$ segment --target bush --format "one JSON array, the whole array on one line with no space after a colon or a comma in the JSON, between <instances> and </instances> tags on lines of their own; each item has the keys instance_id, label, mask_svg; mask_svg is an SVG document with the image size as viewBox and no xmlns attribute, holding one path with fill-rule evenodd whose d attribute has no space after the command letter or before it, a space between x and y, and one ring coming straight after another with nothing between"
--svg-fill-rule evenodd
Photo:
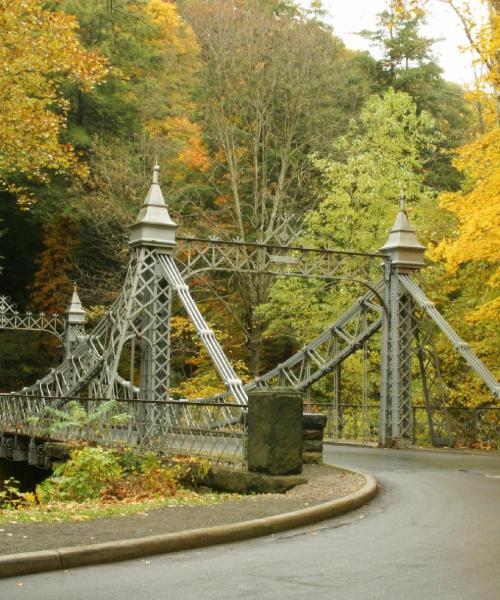
<instances>
[{"instance_id":1,"label":"bush","mask_svg":"<svg viewBox=\"0 0 500 600\"><path fill-rule=\"evenodd\" d=\"M44 482L37 486L37 496L41 502L60 501L73 501L80 502L99 498L103 489L122 476L122 468L115 452L98 447L86 447L82 449L73 451L69 460L56 466L51 477L47 478Z\"/></svg>"},{"instance_id":2,"label":"bush","mask_svg":"<svg viewBox=\"0 0 500 600\"><path fill-rule=\"evenodd\" d=\"M142 472L136 472L124 478L110 483L103 491L101 495L103 500L128 500L139 501L150 498L160 498L168 496L175 496L177 490L176 469L172 468L164 468L159 464L156 466L150 465Z\"/></svg>"},{"instance_id":3,"label":"bush","mask_svg":"<svg viewBox=\"0 0 500 600\"><path fill-rule=\"evenodd\" d=\"M37 496L40 502L82 502L90 500L121 501L125 500L138 501L150 498L160 498L176 495L178 482L189 480L190 469L188 465L180 464L166 468L153 453L140 455L131 450L120 452L99 447L87 447L82 449L73 451L69 460L56 466L52 475L37 487Z\"/></svg>"},{"instance_id":4,"label":"bush","mask_svg":"<svg viewBox=\"0 0 500 600\"><path fill-rule=\"evenodd\" d=\"M18 509L35 503L35 495L31 492L21 492L19 488L20 482L14 478L10 477L2 482L0 490L0 509Z\"/></svg>"}]
</instances>

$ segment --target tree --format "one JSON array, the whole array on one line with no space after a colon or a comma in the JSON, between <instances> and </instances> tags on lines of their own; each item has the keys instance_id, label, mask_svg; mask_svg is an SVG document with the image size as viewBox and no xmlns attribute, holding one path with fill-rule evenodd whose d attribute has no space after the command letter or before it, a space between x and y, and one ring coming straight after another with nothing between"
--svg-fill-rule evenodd
<instances>
[{"instance_id":1,"label":"tree","mask_svg":"<svg viewBox=\"0 0 500 600\"><path fill-rule=\"evenodd\" d=\"M167 0L90 0L84 3L77 0L63 0L60 7L79 21L78 33L84 46L105 56L111 68L105 84L86 92L70 86L66 90L71 106L68 133L83 150L89 150L95 135L107 142L118 135L122 140L146 134L152 141L151 153L156 152L160 159L166 159L165 153L180 152L185 128L189 130L187 135L193 135L192 128L186 116L189 111L197 51L196 41L190 29L180 17L174 3ZM170 139L164 139L167 131Z\"/></svg>"},{"instance_id":2,"label":"tree","mask_svg":"<svg viewBox=\"0 0 500 600\"><path fill-rule=\"evenodd\" d=\"M363 68L355 55L346 50L317 19L310 18L291 3L271 1L204 0L186 2L183 11L192 26L200 45L201 89L198 101L204 136L212 153L214 167L207 172L207 186L203 200L197 195L184 211L195 215L197 229L224 236L236 236L243 240L276 243L291 240L300 228L301 216L313 200L309 192L314 173L308 154L326 147L330 139L345 129L346 116L356 112L370 88L370 81L363 81ZM241 323L248 342L252 373L257 374L261 367L261 346L262 324L254 315L254 307L266 300L270 282L266 275L241 275L238 279L240 302L225 305Z\"/></svg>"},{"instance_id":3,"label":"tree","mask_svg":"<svg viewBox=\"0 0 500 600\"><path fill-rule=\"evenodd\" d=\"M378 15L378 29L374 31L366 31L360 32L381 50L382 57L378 64L380 81L384 88L392 87L396 90L408 93L416 103L418 110L425 110L433 116L442 135L436 146L427 174L428 183L433 187L444 190L457 189L460 184L460 177L451 164L451 152L464 142L464 130L468 126L469 112L465 103L463 89L458 85L445 81L442 76L442 71L433 52L434 39L423 36L420 30L426 21L427 15L425 2L418 0L387 0L387 8Z\"/></svg>"},{"instance_id":4,"label":"tree","mask_svg":"<svg viewBox=\"0 0 500 600\"><path fill-rule=\"evenodd\" d=\"M463 183L460 190L441 194L440 199L441 206L452 213L455 219L454 229L434 248L433 257L437 260L444 259L447 270L442 279L456 298L460 298L459 309L454 310L456 321L466 331L465 335L474 342L482 359L495 369L495 352L498 347L498 311L500 307L500 297L498 292L500 285L500 183L500 123L499 100L500 70L499 54L500 42L500 2L493 0L484 1L488 11L488 20L481 26L474 22L469 4L446 0L460 18L474 54L477 74L474 88L468 96L476 108L476 128L471 133L471 141L458 149L454 162L456 167L463 175ZM475 399L484 401L488 398L482 394ZM466 402L470 397L464 392L461 397ZM475 279L477 284L469 284Z\"/></svg>"},{"instance_id":5,"label":"tree","mask_svg":"<svg viewBox=\"0 0 500 600\"><path fill-rule=\"evenodd\" d=\"M86 51L77 39L76 33L77 23L74 18L59 11L47 11L40 0L24 0L17 2L0 0L0 61L2 65L0 79L0 189L19 190L23 178L47 181L50 173L74 173L85 176L86 169L70 144L61 142L61 134L65 127L69 108L68 101L59 93L65 81L72 80L82 89L90 89L104 78L107 70L105 60L98 53Z\"/></svg>"},{"instance_id":6,"label":"tree","mask_svg":"<svg viewBox=\"0 0 500 600\"><path fill-rule=\"evenodd\" d=\"M65 195L64 203L81 221L80 234L82 243L76 248L75 259L84 295L93 304L107 303L114 298L121 283L122 268L127 259L128 226L135 218L139 202L146 192L153 162L160 161L164 181L169 181L173 189L181 189L207 168L208 156L202 144L200 126L193 122L198 47L191 29L179 15L175 3L164 0L91 0L84 3L74 0L64 0L60 6L78 19L80 38L87 49L95 49L105 56L110 66L110 72L104 84L90 91L82 91L69 84L65 90L71 105L68 122L68 136L88 159L90 174L85 181L74 181ZM60 209L53 201L56 191L52 184L49 196L44 203L43 221L55 219Z\"/></svg>"},{"instance_id":7,"label":"tree","mask_svg":"<svg viewBox=\"0 0 500 600\"><path fill-rule=\"evenodd\" d=\"M319 205L306 214L304 232L300 239L301 245L323 248L352 249L359 251L377 251L385 242L396 213L400 193L404 192L407 209L422 222L426 222L435 210L435 193L426 185L425 178L428 158L438 137L434 120L425 112L418 112L415 104L408 94L390 89L382 95L371 96L362 110L358 122L352 120L346 134L333 142L329 158L314 157L313 161L322 175L317 192L320 198ZM284 335L294 340L296 349L306 343L333 323L367 288L352 282L327 283L317 280L279 280L271 289L269 302L261 307L260 314L268 324L268 335L278 337ZM361 366L358 358L352 358L347 365L344 399L358 397ZM357 278L374 281L380 278L379 263L374 260L370 270L358 260L352 259ZM318 385L320 394L325 388L324 382ZM344 259L344 268L349 268L348 259Z\"/></svg>"},{"instance_id":8,"label":"tree","mask_svg":"<svg viewBox=\"0 0 500 600\"><path fill-rule=\"evenodd\" d=\"M434 210L435 193L426 183L427 160L439 136L435 122L427 112L418 112L415 104L408 94L390 89L381 96L375 95L371 96L362 110L358 121L352 120L346 134L333 141L329 158L313 156L312 160L322 176L316 193L320 198L319 205L305 214L305 228L301 238L302 245L322 248L351 249L368 252L377 250L385 241L396 211L399 195L404 192L405 203L409 211L418 215L417 220L425 222L428 214ZM299 310L294 312L300 320L303 311Z\"/></svg>"},{"instance_id":9,"label":"tree","mask_svg":"<svg viewBox=\"0 0 500 600\"><path fill-rule=\"evenodd\" d=\"M500 0L481 0L487 11L487 21L481 24L476 21L470 2L466 0L437 0L440 2L449 5L460 21L469 44L468 50L472 52L475 80L476 104L479 114L480 125L483 127L481 111L481 98L484 91L488 90L489 102L487 99L485 104L492 104L496 118L497 126L500 117Z\"/></svg>"},{"instance_id":10,"label":"tree","mask_svg":"<svg viewBox=\"0 0 500 600\"><path fill-rule=\"evenodd\" d=\"M346 134L333 142L331 158L315 158L314 162L323 174L322 188L320 192L322 199L317 209L310 211L306 217L305 241L316 245L365 251L375 251L384 243L389 227L392 223L400 194L404 192L405 202L411 211L416 207L426 207L433 204L434 193L426 184L426 174L427 162L439 137L434 119L424 111L418 113L414 102L408 94L390 89L381 96L371 96L361 112L359 122L352 121Z\"/></svg>"},{"instance_id":11,"label":"tree","mask_svg":"<svg viewBox=\"0 0 500 600\"><path fill-rule=\"evenodd\" d=\"M77 229L76 223L66 215L61 215L57 220L45 227L43 245L44 247L37 262L38 267L31 289L30 309L39 312L64 315L71 296L73 286L72 275L74 271L74 264L72 258L72 249L74 245ZM46 373L49 367L60 362L62 348L58 339L52 336L43 335L36 338L38 353L36 364L37 368Z\"/></svg>"},{"instance_id":12,"label":"tree","mask_svg":"<svg viewBox=\"0 0 500 600\"><path fill-rule=\"evenodd\" d=\"M31 306L34 310L46 312L51 314L56 313L63 314L69 302L73 285L71 275L74 269L71 253L76 232L76 223L66 216L61 216L59 219L45 228L44 247L38 261L38 267L32 287Z\"/></svg>"}]
</instances>

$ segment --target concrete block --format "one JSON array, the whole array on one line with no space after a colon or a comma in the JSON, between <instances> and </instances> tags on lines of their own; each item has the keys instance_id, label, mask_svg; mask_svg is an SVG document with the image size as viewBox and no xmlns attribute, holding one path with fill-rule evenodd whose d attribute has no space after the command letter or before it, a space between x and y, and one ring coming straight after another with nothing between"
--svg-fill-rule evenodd
<instances>
[{"instance_id":1,"label":"concrete block","mask_svg":"<svg viewBox=\"0 0 500 600\"><path fill-rule=\"evenodd\" d=\"M291 388L266 388L249 391L248 424L248 470L273 475L286 475L300 473L302 469L302 437L303 433L302 422L303 399L302 393Z\"/></svg>"}]
</instances>

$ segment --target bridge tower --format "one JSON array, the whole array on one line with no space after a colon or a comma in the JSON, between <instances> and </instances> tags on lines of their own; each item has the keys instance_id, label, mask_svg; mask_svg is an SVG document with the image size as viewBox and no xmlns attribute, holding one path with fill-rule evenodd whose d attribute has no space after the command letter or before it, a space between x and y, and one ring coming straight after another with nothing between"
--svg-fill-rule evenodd
<instances>
[{"instance_id":1,"label":"bridge tower","mask_svg":"<svg viewBox=\"0 0 500 600\"><path fill-rule=\"evenodd\" d=\"M76 343L84 337L85 333L84 327L86 320L86 315L79 297L76 284L75 282L73 289L72 297L66 311L66 318L65 329L63 337L65 358L70 356L73 348Z\"/></svg>"},{"instance_id":2,"label":"bridge tower","mask_svg":"<svg viewBox=\"0 0 500 600\"><path fill-rule=\"evenodd\" d=\"M379 251L389 258L384 267L385 289L385 311L382 328L381 369L381 445L409 445L412 441L412 345L418 325L415 315L415 300L402 286L399 279L400 274L417 272L425 266L424 256L425 248L417 239L416 232L410 222L401 196L400 208L386 243Z\"/></svg>"},{"instance_id":3,"label":"bridge tower","mask_svg":"<svg viewBox=\"0 0 500 600\"><path fill-rule=\"evenodd\" d=\"M130 383L130 397L133 396L134 381L139 384L139 398L147 400L168 400L170 369L170 318L172 297L171 290L160 269L158 259L161 254L170 252L175 245L176 224L171 220L159 183L159 167L155 165L150 187L136 220L131 227L129 241L131 252L127 271L121 294L113 308L104 356L106 357L98 376L93 382L93 395L110 398L114 396L119 367L123 369L124 357L127 357L128 366L123 374Z\"/></svg>"},{"instance_id":4,"label":"bridge tower","mask_svg":"<svg viewBox=\"0 0 500 600\"><path fill-rule=\"evenodd\" d=\"M151 185L136 220L131 227L129 242L131 253L127 272L122 292L108 314L109 324L106 345L101 354L104 358L98 377L92 381L92 395L112 398L115 394L117 380L129 379L130 397L136 394L140 399L154 401L169 400L171 365L171 347L170 326L173 292L178 295L227 388L239 403L246 403L246 394L217 340L194 302L174 260L174 251L176 244L176 224L172 221L159 184L159 167L155 164ZM124 372L120 378L118 371L127 359L129 366L128 373ZM139 392L135 387L134 383L139 383Z\"/></svg>"}]
</instances>

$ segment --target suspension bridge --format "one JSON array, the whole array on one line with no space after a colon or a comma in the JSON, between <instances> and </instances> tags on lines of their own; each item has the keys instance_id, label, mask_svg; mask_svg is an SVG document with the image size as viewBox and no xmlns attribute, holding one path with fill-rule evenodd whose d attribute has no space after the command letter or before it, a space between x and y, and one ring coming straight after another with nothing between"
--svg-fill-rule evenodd
<instances>
[{"instance_id":1,"label":"suspension bridge","mask_svg":"<svg viewBox=\"0 0 500 600\"><path fill-rule=\"evenodd\" d=\"M339 438L359 422L364 442L368 434L382 446L405 446L415 442L417 428L424 426L432 444L452 440L457 428L474 429L474 436L497 446L500 437L499 410L487 408L456 413L446 407L446 391L441 375L438 357L432 346L432 331L439 330L490 391L493 399L500 396L500 385L466 342L461 339L418 285L418 273L425 265L423 248L402 203L386 244L376 253L323 250L275 244L178 236L159 183L159 168L155 165L150 188L129 234L130 258L122 290L103 318L90 331L85 328L85 313L75 288L65 316L18 313L6 297L0 298L0 329L44 331L61 339L65 354L60 364L35 383L16 392L0 395L0 456L37 462L44 439L85 439L111 445L128 445L163 453L180 452L235 462L244 462L245 415L249 390L259 387L289 386L302 391L312 407L311 387L322 378L330 375L333 403L315 407L330 414L330 435ZM242 383L193 298L187 282L194 276L210 270L268 276L297 277L358 282L366 291L319 336L287 360L248 383ZM174 295L179 300L211 359L227 391L221 394L193 402L174 400L170 397L172 360L171 323ZM360 405L342 404L342 364L355 353L361 353L363 379ZM368 342L377 339L380 368L380 401L369 405L367 382ZM78 403L90 417L76 426L69 418L55 429L53 419ZM381 263L382 277L372 280L373 265ZM417 406L413 399L417 388L424 405ZM112 427L111 400L116 419Z\"/></svg>"}]
</instances>

